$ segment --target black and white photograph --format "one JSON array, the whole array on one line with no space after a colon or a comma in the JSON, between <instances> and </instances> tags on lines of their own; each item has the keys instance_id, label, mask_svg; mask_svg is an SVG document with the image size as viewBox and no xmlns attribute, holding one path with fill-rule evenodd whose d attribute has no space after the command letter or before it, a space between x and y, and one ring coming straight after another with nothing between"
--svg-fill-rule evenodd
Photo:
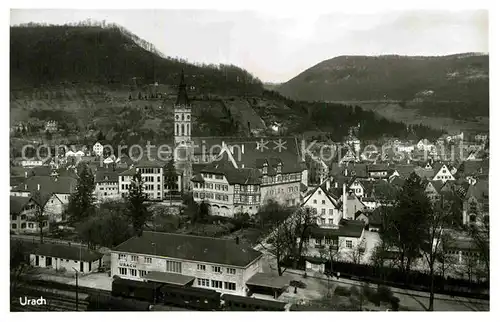
<instances>
[{"instance_id":1,"label":"black and white photograph","mask_svg":"<svg viewBox=\"0 0 500 322\"><path fill-rule=\"evenodd\" d=\"M490 10L481 7L461 9L443 6L401 9L388 7L344 11L313 1L309 4L263 4L241 9L220 7L158 7L126 9L114 4L106 9L66 9L68 4L60 3L60 8L9 8L8 55L7 72L9 136L9 251L9 315L18 316L23 312L100 312L183 311L315 311L386 312L403 311L490 312L490 214L489 197L490 153Z\"/></svg>"}]
</instances>

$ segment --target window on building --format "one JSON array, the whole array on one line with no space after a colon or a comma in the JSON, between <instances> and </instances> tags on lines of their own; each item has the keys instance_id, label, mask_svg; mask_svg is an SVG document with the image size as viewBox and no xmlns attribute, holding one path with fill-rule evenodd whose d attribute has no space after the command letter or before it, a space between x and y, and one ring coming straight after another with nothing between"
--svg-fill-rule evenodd
<instances>
[{"instance_id":1,"label":"window on building","mask_svg":"<svg viewBox=\"0 0 500 322\"><path fill-rule=\"evenodd\" d=\"M333 219L329 219L329 224L332 225L333 225Z\"/></svg>"},{"instance_id":2,"label":"window on building","mask_svg":"<svg viewBox=\"0 0 500 322\"><path fill-rule=\"evenodd\" d=\"M198 286L201 286L210 287L210 284L208 279L200 278L198 278L197 281Z\"/></svg>"},{"instance_id":3,"label":"window on building","mask_svg":"<svg viewBox=\"0 0 500 322\"><path fill-rule=\"evenodd\" d=\"M321 224L325 224L325 218L321 218Z\"/></svg>"},{"instance_id":4,"label":"window on building","mask_svg":"<svg viewBox=\"0 0 500 322\"><path fill-rule=\"evenodd\" d=\"M147 271L143 270L139 270L139 275L140 277L144 277L147 273Z\"/></svg>"},{"instance_id":5,"label":"window on building","mask_svg":"<svg viewBox=\"0 0 500 322\"><path fill-rule=\"evenodd\" d=\"M21 225L21 229L25 229L26 227L26 223L22 223Z\"/></svg>"},{"instance_id":6,"label":"window on building","mask_svg":"<svg viewBox=\"0 0 500 322\"><path fill-rule=\"evenodd\" d=\"M317 204L317 200L315 198L313 201L313 204Z\"/></svg>"},{"instance_id":7,"label":"window on building","mask_svg":"<svg viewBox=\"0 0 500 322\"><path fill-rule=\"evenodd\" d=\"M137 270L135 269L129 269L130 275L133 276L137 276Z\"/></svg>"},{"instance_id":8,"label":"window on building","mask_svg":"<svg viewBox=\"0 0 500 322\"><path fill-rule=\"evenodd\" d=\"M167 272L180 273L181 273L181 270L182 266L180 262L172 261L168 261L167 259L166 264L166 268Z\"/></svg>"},{"instance_id":9,"label":"window on building","mask_svg":"<svg viewBox=\"0 0 500 322\"><path fill-rule=\"evenodd\" d=\"M346 243L346 247L350 249L354 248L353 247L353 242L351 240L347 240Z\"/></svg>"},{"instance_id":10,"label":"window on building","mask_svg":"<svg viewBox=\"0 0 500 322\"><path fill-rule=\"evenodd\" d=\"M327 209L323 208L321 210L321 215L325 215L326 214L326 210Z\"/></svg>"},{"instance_id":11,"label":"window on building","mask_svg":"<svg viewBox=\"0 0 500 322\"><path fill-rule=\"evenodd\" d=\"M222 270L220 266L212 266L212 272L217 273L222 273Z\"/></svg>"},{"instance_id":12,"label":"window on building","mask_svg":"<svg viewBox=\"0 0 500 322\"><path fill-rule=\"evenodd\" d=\"M224 282L224 289L229 290L234 290L232 291L236 290L236 283L228 282Z\"/></svg>"},{"instance_id":13,"label":"window on building","mask_svg":"<svg viewBox=\"0 0 500 322\"><path fill-rule=\"evenodd\" d=\"M119 254L119 260L126 260L127 259L127 255L125 254Z\"/></svg>"},{"instance_id":14,"label":"window on building","mask_svg":"<svg viewBox=\"0 0 500 322\"><path fill-rule=\"evenodd\" d=\"M323 205L327 203L326 202L325 200L322 200L322 203Z\"/></svg>"},{"instance_id":15,"label":"window on building","mask_svg":"<svg viewBox=\"0 0 500 322\"><path fill-rule=\"evenodd\" d=\"M151 264L152 262L152 258L150 257L145 257L145 263L147 264Z\"/></svg>"},{"instance_id":16,"label":"window on building","mask_svg":"<svg viewBox=\"0 0 500 322\"><path fill-rule=\"evenodd\" d=\"M329 209L329 215L333 215L333 209Z\"/></svg>"},{"instance_id":17,"label":"window on building","mask_svg":"<svg viewBox=\"0 0 500 322\"><path fill-rule=\"evenodd\" d=\"M222 281L214 280L210 281L212 282L211 285L214 288L218 288L222 289Z\"/></svg>"},{"instance_id":18,"label":"window on building","mask_svg":"<svg viewBox=\"0 0 500 322\"><path fill-rule=\"evenodd\" d=\"M29 228L33 228L34 226L34 224L33 223L29 223L28 226Z\"/></svg>"},{"instance_id":19,"label":"window on building","mask_svg":"<svg viewBox=\"0 0 500 322\"><path fill-rule=\"evenodd\" d=\"M119 270L119 274L122 275L127 275L127 269L125 268L120 267Z\"/></svg>"},{"instance_id":20,"label":"window on building","mask_svg":"<svg viewBox=\"0 0 500 322\"><path fill-rule=\"evenodd\" d=\"M227 274L235 275L236 273L236 269L232 268L227 268Z\"/></svg>"},{"instance_id":21,"label":"window on building","mask_svg":"<svg viewBox=\"0 0 500 322\"><path fill-rule=\"evenodd\" d=\"M206 270L206 266L202 264L197 264L197 270L204 271Z\"/></svg>"},{"instance_id":22,"label":"window on building","mask_svg":"<svg viewBox=\"0 0 500 322\"><path fill-rule=\"evenodd\" d=\"M12 227L11 225L12 229L17 229L17 224L13 223L15 224L12 224Z\"/></svg>"}]
</instances>

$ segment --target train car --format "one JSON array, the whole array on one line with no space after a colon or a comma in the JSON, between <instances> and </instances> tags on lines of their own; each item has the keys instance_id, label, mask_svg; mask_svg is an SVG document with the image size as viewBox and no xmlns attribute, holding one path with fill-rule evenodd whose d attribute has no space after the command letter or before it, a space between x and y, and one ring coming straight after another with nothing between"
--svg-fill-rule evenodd
<instances>
[{"instance_id":1,"label":"train car","mask_svg":"<svg viewBox=\"0 0 500 322\"><path fill-rule=\"evenodd\" d=\"M160 289L161 297L162 295L161 301L166 305L171 305L188 309L204 311L209 311L220 310L221 301L220 298L220 293L213 290L209 290L198 288L179 286L165 285Z\"/></svg>"},{"instance_id":2,"label":"train car","mask_svg":"<svg viewBox=\"0 0 500 322\"><path fill-rule=\"evenodd\" d=\"M122 298L106 294L92 294L87 297L88 304L87 311L149 311L151 305L149 302L132 299Z\"/></svg>"},{"instance_id":3,"label":"train car","mask_svg":"<svg viewBox=\"0 0 500 322\"><path fill-rule=\"evenodd\" d=\"M223 306L225 311L286 311L286 303L271 300L267 300L241 296L227 294L222 295Z\"/></svg>"},{"instance_id":4,"label":"train car","mask_svg":"<svg viewBox=\"0 0 500 322\"><path fill-rule=\"evenodd\" d=\"M145 282L118 278L113 280L112 285L112 295L115 296L127 298L132 298L140 300L147 301L151 303L156 303L160 295L160 289L162 284L154 282Z\"/></svg>"}]
</instances>

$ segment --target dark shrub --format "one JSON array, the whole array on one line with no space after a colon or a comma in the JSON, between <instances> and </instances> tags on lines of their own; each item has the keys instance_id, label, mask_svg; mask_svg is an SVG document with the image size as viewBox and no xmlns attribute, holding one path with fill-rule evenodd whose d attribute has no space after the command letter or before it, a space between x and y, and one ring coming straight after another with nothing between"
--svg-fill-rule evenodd
<instances>
[{"instance_id":1,"label":"dark shrub","mask_svg":"<svg viewBox=\"0 0 500 322\"><path fill-rule=\"evenodd\" d=\"M377 291L378 297L381 302L385 302L390 303L393 296L393 294L392 290L387 287L388 286L379 285Z\"/></svg>"},{"instance_id":2,"label":"dark shrub","mask_svg":"<svg viewBox=\"0 0 500 322\"><path fill-rule=\"evenodd\" d=\"M334 294L340 296L349 297L351 293L350 294L350 290L346 287L342 286L337 286L335 289Z\"/></svg>"}]
</instances>

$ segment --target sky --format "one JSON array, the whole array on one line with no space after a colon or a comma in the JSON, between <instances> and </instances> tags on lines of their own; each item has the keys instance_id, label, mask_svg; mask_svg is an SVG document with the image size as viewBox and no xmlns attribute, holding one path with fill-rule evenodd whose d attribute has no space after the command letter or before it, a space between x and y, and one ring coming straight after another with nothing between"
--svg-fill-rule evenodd
<instances>
[{"instance_id":1,"label":"sky","mask_svg":"<svg viewBox=\"0 0 500 322\"><path fill-rule=\"evenodd\" d=\"M255 11L176 10L103 10L20 9L11 11L11 25L30 22L45 22L51 24L61 24L88 19L117 23L149 42L167 56L183 58L191 62L233 64L244 68L264 82L285 82L307 69L325 60L342 55L375 55L388 54L411 55L443 55L467 52L477 52L488 53L488 14L487 10L442 11L414 10L365 13L343 12L314 12L273 14Z\"/></svg>"}]
</instances>

